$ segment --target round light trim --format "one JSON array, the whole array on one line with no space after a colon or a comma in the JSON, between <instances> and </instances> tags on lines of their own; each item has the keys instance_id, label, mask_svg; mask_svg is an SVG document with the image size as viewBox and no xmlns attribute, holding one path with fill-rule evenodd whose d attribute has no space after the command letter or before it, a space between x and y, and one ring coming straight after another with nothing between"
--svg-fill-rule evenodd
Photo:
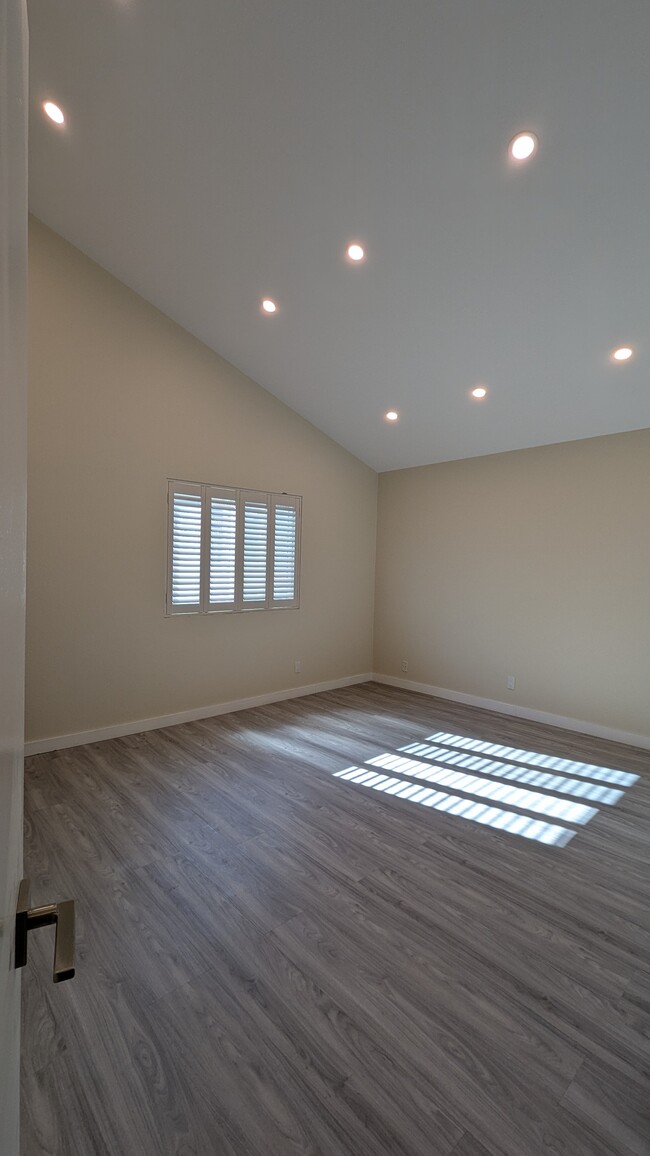
<instances>
[{"instance_id":1,"label":"round light trim","mask_svg":"<svg viewBox=\"0 0 650 1156\"><path fill-rule=\"evenodd\" d=\"M277 312L277 305L273 300L269 298L262 299L261 307L264 312L270 315Z\"/></svg>"},{"instance_id":2,"label":"round light trim","mask_svg":"<svg viewBox=\"0 0 650 1156\"><path fill-rule=\"evenodd\" d=\"M347 255L350 260L356 263L362 261L365 257L365 249L358 243L351 243L347 249Z\"/></svg>"},{"instance_id":3,"label":"round light trim","mask_svg":"<svg viewBox=\"0 0 650 1156\"><path fill-rule=\"evenodd\" d=\"M55 123L61 125L65 123L65 116L60 107L53 102L49 101L43 102L43 109L47 116Z\"/></svg>"},{"instance_id":4,"label":"round light trim","mask_svg":"<svg viewBox=\"0 0 650 1156\"><path fill-rule=\"evenodd\" d=\"M629 360L633 355L633 349L630 347L619 347L613 353L613 359L618 362L623 362Z\"/></svg>"},{"instance_id":5,"label":"round light trim","mask_svg":"<svg viewBox=\"0 0 650 1156\"><path fill-rule=\"evenodd\" d=\"M471 396L476 399L480 400L484 399L487 395L487 390L484 386L479 386L471 390Z\"/></svg>"},{"instance_id":6,"label":"round light trim","mask_svg":"<svg viewBox=\"0 0 650 1156\"><path fill-rule=\"evenodd\" d=\"M510 154L514 160L520 162L528 159L533 156L537 149L538 143L537 137L532 132L524 132L516 135L511 142L509 148Z\"/></svg>"},{"instance_id":7,"label":"round light trim","mask_svg":"<svg viewBox=\"0 0 650 1156\"><path fill-rule=\"evenodd\" d=\"M399 420L399 413L394 410L388 410L384 415L384 419L388 422L393 423Z\"/></svg>"}]
</instances>

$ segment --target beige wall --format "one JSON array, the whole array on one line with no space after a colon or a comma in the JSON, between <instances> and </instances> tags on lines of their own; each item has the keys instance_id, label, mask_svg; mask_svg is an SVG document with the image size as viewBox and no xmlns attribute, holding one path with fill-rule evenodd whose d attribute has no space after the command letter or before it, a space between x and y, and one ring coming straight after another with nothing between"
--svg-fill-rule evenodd
<instances>
[{"instance_id":1,"label":"beige wall","mask_svg":"<svg viewBox=\"0 0 650 1156\"><path fill-rule=\"evenodd\" d=\"M372 647L377 475L37 222L32 222L27 680L27 739L34 740L126 723L372 671ZM650 736L650 430L383 474L380 478L374 668L377 673ZM304 508L301 609L293 611L165 618L164 611L167 476L303 494ZM516 691L506 690L507 674L516 675ZM302 674L292 673L295 658L302 660Z\"/></svg>"},{"instance_id":2,"label":"beige wall","mask_svg":"<svg viewBox=\"0 0 650 1156\"><path fill-rule=\"evenodd\" d=\"M40 224L32 221L30 247L30 439L28 549L27 740L114 725L371 671L377 475ZM166 542L166 481L168 477L303 494L302 584L300 610L166 618L164 614ZM302 673L294 676L293 659L302 661Z\"/></svg>"},{"instance_id":3,"label":"beige wall","mask_svg":"<svg viewBox=\"0 0 650 1156\"><path fill-rule=\"evenodd\" d=\"M647 736L650 732L650 430L629 433L389 473L380 476L376 583L375 670L380 673ZM505 689L508 674L516 675L515 692ZM402 658L410 663L406 676L399 670Z\"/></svg>"}]
</instances>

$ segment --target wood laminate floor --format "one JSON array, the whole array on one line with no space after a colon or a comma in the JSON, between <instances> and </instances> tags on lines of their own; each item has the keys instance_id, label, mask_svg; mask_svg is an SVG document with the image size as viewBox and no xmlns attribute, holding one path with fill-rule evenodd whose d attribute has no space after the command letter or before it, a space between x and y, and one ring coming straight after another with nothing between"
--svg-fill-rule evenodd
<instances>
[{"instance_id":1,"label":"wood laminate floor","mask_svg":"<svg viewBox=\"0 0 650 1156\"><path fill-rule=\"evenodd\" d=\"M70 983L51 985L51 929L32 934L24 985L23 1156L296 1156L648 1156L650 1149L650 755L643 751L380 686L366 685L29 759L26 775L26 865L34 903L75 897L78 923L78 974ZM507 746L487 769L453 761L463 735ZM438 756L401 750L441 734ZM532 759L531 752L592 766L586 770ZM513 831L524 829L561 840L547 845ZM594 813L564 811L562 801L594 808ZM622 791L616 802L605 802L602 788ZM596 768L627 772L617 783ZM445 779L445 767L472 778Z\"/></svg>"}]
</instances>

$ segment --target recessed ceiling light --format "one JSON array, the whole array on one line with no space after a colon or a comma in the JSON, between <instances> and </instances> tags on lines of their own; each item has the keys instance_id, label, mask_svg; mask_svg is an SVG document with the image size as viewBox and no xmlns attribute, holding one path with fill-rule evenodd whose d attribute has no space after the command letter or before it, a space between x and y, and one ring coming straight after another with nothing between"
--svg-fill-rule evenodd
<instances>
[{"instance_id":1,"label":"recessed ceiling light","mask_svg":"<svg viewBox=\"0 0 650 1156\"><path fill-rule=\"evenodd\" d=\"M476 399L484 399L487 395L487 390L484 386L480 386L471 390L471 396Z\"/></svg>"},{"instance_id":2,"label":"recessed ceiling light","mask_svg":"<svg viewBox=\"0 0 650 1156\"><path fill-rule=\"evenodd\" d=\"M399 415L397 411L393 410L388 410L384 415L384 419L389 422L395 422L399 420Z\"/></svg>"},{"instance_id":3,"label":"recessed ceiling light","mask_svg":"<svg viewBox=\"0 0 650 1156\"><path fill-rule=\"evenodd\" d=\"M272 299L266 298L262 300L261 306L263 311L269 314L273 314L277 312L277 305Z\"/></svg>"},{"instance_id":4,"label":"recessed ceiling light","mask_svg":"<svg viewBox=\"0 0 650 1156\"><path fill-rule=\"evenodd\" d=\"M53 102L47 101L43 103L44 112L51 120L57 124L61 125L65 123L65 117L63 112L60 107Z\"/></svg>"},{"instance_id":5,"label":"recessed ceiling light","mask_svg":"<svg viewBox=\"0 0 650 1156\"><path fill-rule=\"evenodd\" d=\"M350 260L357 263L363 260L365 256L365 252L362 246L357 243L351 243L347 249L347 255Z\"/></svg>"},{"instance_id":6,"label":"recessed ceiling light","mask_svg":"<svg viewBox=\"0 0 650 1156\"><path fill-rule=\"evenodd\" d=\"M517 161L521 161L529 159L536 151L538 144L537 136L530 132L524 132L516 135L510 143L509 150L513 159Z\"/></svg>"},{"instance_id":7,"label":"recessed ceiling light","mask_svg":"<svg viewBox=\"0 0 650 1156\"><path fill-rule=\"evenodd\" d=\"M629 360L633 355L633 349L630 347L619 347L613 353L613 359L620 362Z\"/></svg>"}]
</instances>

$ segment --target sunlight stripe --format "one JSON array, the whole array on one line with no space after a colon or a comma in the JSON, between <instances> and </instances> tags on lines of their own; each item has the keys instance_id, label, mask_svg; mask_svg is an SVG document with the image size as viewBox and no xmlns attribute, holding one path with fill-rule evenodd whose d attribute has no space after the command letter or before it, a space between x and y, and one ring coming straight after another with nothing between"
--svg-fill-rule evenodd
<instances>
[{"instance_id":1,"label":"sunlight stripe","mask_svg":"<svg viewBox=\"0 0 650 1156\"><path fill-rule=\"evenodd\" d=\"M441 743L448 747L460 748L484 754L493 755L534 766L542 767L602 781L616 783L622 786L630 786L638 781L638 776L624 771L576 761L517 748L496 744L481 740L440 731L428 737L427 742Z\"/></svg>"},{"instance_id":2,"label":"sunlight stripe","mask_svg":"<svg viewBox=\"0 0 650 1156\"><path fill-rule=\"evenodd\" d=\"M417 784L383 776L373 776L369 779L363 768L351 767L334 773L334 777L387 793L395 794L409 802L452 814L460 818L548 845L564 846L573 838L574 832L570 829L512 812L506 811L468 799L421 787Z\"/></svg>"}]
</instances>

